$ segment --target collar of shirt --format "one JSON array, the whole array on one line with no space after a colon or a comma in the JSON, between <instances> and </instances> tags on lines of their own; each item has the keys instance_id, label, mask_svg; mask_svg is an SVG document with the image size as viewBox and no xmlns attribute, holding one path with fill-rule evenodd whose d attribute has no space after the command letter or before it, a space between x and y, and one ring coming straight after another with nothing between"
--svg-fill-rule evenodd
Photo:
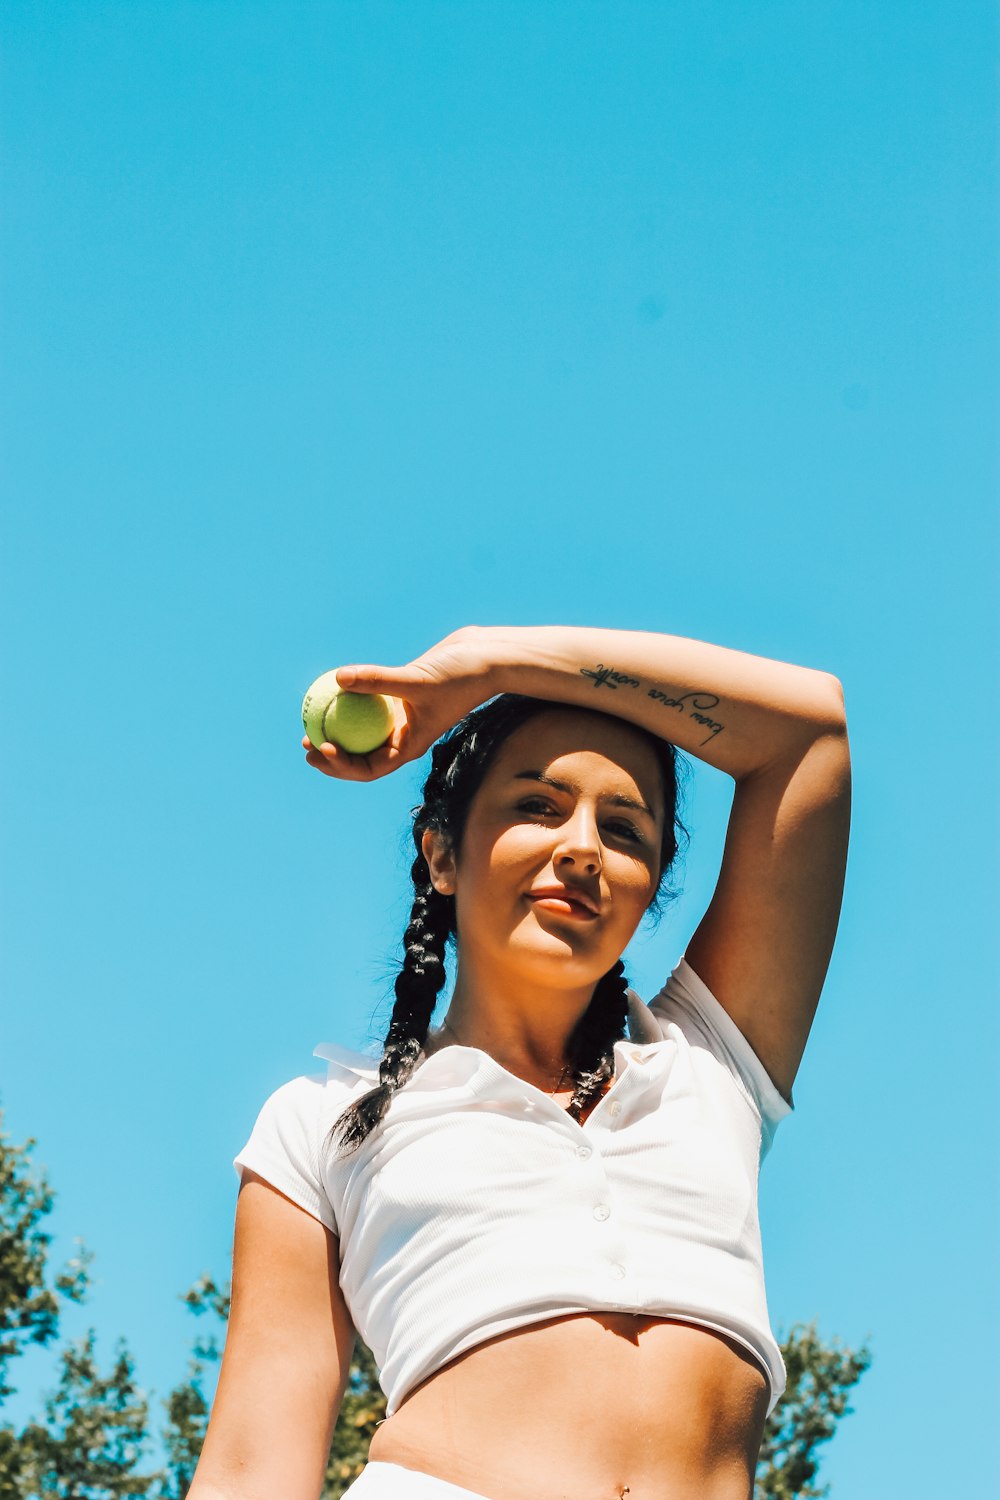
<instances>
[{"instance_id":1,"label":"collar of shirt","mask_svg":"<svg viewBox=\"0 0 1000 1500\"><path fill-rule=\"evenodd\" d=\"M485 1066L500 1067L482 1049L456 1044L443 1048L422 1061L404 1087L408 1091L438 1088L442 1086L467 1084ZM663 1042L661 1028L650 1010L636 993L628 989L627 1037L615 1043L616 1056L621 1048L621 1057L642 1061L647 1047ZM321 1043L314 1050L313 1055L329 1062L339 1071L365 1081L371 1088L377 1083L379 1060L366 1053L346 1048L334 1043ZM616 1076L621 1072L616 1066Z\"/></svg>"}]
</instances>

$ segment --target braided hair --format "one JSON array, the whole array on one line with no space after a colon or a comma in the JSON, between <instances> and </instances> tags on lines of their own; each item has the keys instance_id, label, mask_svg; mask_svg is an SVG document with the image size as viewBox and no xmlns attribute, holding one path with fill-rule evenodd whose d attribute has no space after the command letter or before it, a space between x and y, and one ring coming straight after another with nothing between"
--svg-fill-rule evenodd
<instances>
[{"instance_id":1,"label":"braided hair","mask_svg":"<svg viewBox=\"0 0 1000 1500\"><path fill-rule=\"evenodd\" d=\"M394 984L395 1003L379 1066L379 1083L344 1110L331 1129L331 1136L339 1134L340 1156L356 1150L384 1118L394 1093L408 1081L420 1059L437 999L446 981L445 960L447 942L457 936L455 898L435 889L421 844L427 828L438 832L453 850L459 849L471 803L498 748L529 719L556 706L552 701L505 693L470 712L433 746L431 768L424 785L422 803L413 810L412 838L417 852L410 871L415 894L403 941L404 956ZM598 1094L614 1069L614 1043L625 1036L629 990L620 958L596 983L590 1003L573 1028L566 1045L567 1064L574 1081L574 1093L567 1112L577 1121L588 1102ZM687 765L672 744L636 727L653 746L661 772L665 808L658 887L648 909L659 918L663 895L672 900L680 893L664 889L664 880L678 853L678 835L686 841L689 835L678 814L678 769Z\"/></svg>"}]
</instances>

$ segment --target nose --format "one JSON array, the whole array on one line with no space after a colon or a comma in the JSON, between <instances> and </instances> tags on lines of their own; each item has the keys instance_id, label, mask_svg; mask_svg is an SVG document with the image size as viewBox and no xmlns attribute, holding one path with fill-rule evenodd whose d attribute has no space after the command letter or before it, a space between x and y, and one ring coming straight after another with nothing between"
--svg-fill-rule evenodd
<instances>
[{"instance_id":1,"label":"nose","mask_svg":"<svg viewBox=\"0 0 1000 1500\"><path fill-rule=\"evenodd\" d=\"M554 855L554 862L557 868L561 863L588 873L598 873L602 867L601 844L596 819L592 810L580 803L562 828L558 847Z\"/></svg>"}]
</instances>

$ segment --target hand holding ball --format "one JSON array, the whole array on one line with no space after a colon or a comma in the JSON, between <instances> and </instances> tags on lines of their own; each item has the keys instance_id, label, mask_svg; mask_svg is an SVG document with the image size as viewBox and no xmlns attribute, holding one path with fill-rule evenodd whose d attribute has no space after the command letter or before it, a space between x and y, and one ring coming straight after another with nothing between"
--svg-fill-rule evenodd
<instances>
[{"instance_id":1,"label":"hand holding ball","mask_svg":"<svg viewBox=\"0 0 1000 1500\"><path fill-rule=\"evenodd\" d=\"M336 670L321 674L306 692L302 706L302 717L306 735L317 750L325 741L353 754L364 755L380 747L390 737L395 721L391 702L384 695L355 693L341 688L336 681Z\"/></svg>"}]
</instances>

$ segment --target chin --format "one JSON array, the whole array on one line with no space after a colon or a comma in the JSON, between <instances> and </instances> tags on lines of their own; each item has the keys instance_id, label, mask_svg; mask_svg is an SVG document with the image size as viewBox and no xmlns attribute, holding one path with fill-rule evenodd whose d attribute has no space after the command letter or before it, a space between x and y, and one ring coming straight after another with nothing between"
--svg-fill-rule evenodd
<instances>
[{"instance_id":1,"label":"chin","mask_svg":"<svg viewBox=\"0 0 1000 1500\"><path fill-rule=\"evenodd\" d=\"M617 960L617 954L604 961L595 955L593 949L581 951L581 945L572 941L570 937L553 931L536 930L530 940L520 940L513 934L505 948L505 967L512 966L522 969L534 980L555 982L560 988L597 982Z\"/></svg>"}]
</instances>

